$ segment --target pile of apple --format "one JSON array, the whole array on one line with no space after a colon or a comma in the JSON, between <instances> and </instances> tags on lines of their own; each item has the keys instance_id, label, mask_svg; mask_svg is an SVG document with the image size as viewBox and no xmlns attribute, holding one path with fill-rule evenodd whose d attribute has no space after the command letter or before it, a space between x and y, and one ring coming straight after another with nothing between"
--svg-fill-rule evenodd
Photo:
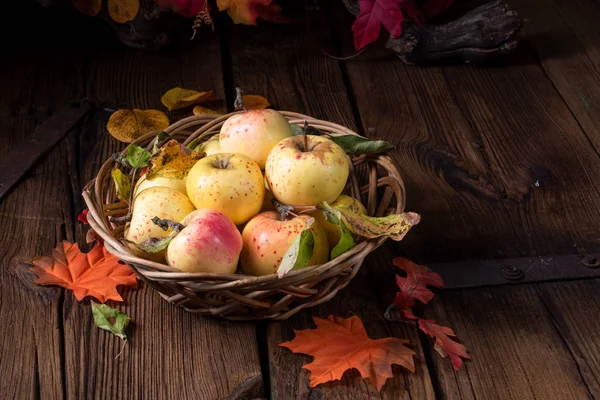
<instances>
[{"instance_id":1,"label":"pile of apple","mask_svg":"<svg viewBox=\"0 0 600 400\"><path fill-rule=\"evenodd\" d=\"M340 227L327 221L321 210L313 208L309 213L294 212L285 214L275 210L275 203L285 205L289 209L312 208L321 202L350 204L362 213L366 213L364 206L357 200L342 194L347 182L349 171L348 158L343 149L328 138L308 134L293 136L290 124L279 112L269 109L238 113L225 121L218 135L202 144L200 150L207 155L195 163L184 179L157 178L148 181L143 174L136 184L133 195L132 218L125 230L126 242L139 244L151 238L161 238L171 234L152 222L153 217L179 222L182 228L165 249L154 253L145 253L136 248L137 255L159 262L166 262L173 268L187 272L235 273L239 266L241 274L264 275L276 273L285 253L304 229L310 229L314 239L314 250L308 266L328 262L330 251L340 240Z\"/></svg>"}]
</instances>

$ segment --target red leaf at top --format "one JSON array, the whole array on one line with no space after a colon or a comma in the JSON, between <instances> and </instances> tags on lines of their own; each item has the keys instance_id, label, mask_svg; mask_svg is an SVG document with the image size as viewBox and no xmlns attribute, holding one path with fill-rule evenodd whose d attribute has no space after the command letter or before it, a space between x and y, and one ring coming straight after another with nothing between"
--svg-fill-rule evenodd
<instances>
[{"instance_id":1,"label":"red leaf at top","mask_svg":"<svg viewBox=\"0 0 600 400\"><path fill-rule=\"evenodd\" d=\"M405 309L413 307L416 299L425 304L426 304L432 299L434 295L425 285L429 285L440 288L444 285L443 279L438 274L433 272L427 268L416 264L404 258L394 258L393 264L407 273L406 278L396 275L397 285L401 291L395 295L394 304L401 309Z\"/></svg>"},{"instance_id":2,"label":"red leaf at top","mask_svg":"<svg viewBox=\"0 0 600 400\"><path fill-rule=\"evenodd\" d=\"M85 224L89 224L87 217L89 210L90 209L86 208L78 215L77 219L83 223Z\"/></svg>"},{"instance_id":3,"label":"red leaf at top","mask_svg":"<svg viewBox=\"0 0 600 400\"><path fill-rule=\"evenodd\" d=\"M466 347L450 338L450 336L457 337L451 328L439 325L431 320L425 320L416 316L409 310L403 310L404 316L409 319L418 320L419 328L425 333L431 337L436 339L435 348L442 357L449 356L453 367L456 370L460 369L463 363L461 357L465 359L472 359L467 353Z\"/></svg>"},{"instance_id":4,"label":"red leaf at top","mask_svg":"<svg viewBox=\"0 0 600 400\"><path fill-rule=\"evenodd\" d=\"M423 12L427 18L431 18L436 16L448 9L450 5L455 1L453 0L426 0L422 7Z\"/></svg>"},{"instance_id":5,"label":"red leaf at top","mask_svg":"<svg viewBox=\"0 0 600 400\"><path fill-rule=\"evenodd\" d=\"M401 24L404 19L404 16L400 8L399 3L403 0L359 0L360 12L352 27L354 34L354 43L357 50L362 48L378 39L382 23L391 36L400 37L402 28Z\"/></svg>"}]
</instances>

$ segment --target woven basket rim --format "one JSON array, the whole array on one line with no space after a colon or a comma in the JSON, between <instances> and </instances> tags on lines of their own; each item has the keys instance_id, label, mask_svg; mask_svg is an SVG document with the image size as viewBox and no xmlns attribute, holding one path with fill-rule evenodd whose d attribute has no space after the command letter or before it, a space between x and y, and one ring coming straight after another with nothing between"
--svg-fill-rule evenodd
<instances>
[{"instance_id":1,"label":"woven basket rim","mask_svg":"<svg viewBox=\"0 0 600 400\"><path fill-rule=\"evenodd\" d=\"M322 264L291 271L280 279L276 273L260 276L255 276L238 273L230 274L182 272L165 264L152 261L139 257L134 254L112 234L112 230L106 217L101 216L96 206L96 202L103 204L102 200L97 198L98 177L107 169L111 169L115 164L115 159L111 156L104 162L95 178L88 182L82 191L82 195L89 210L88 219L90 226L105 241L105 246L110 253L129 264L134 264L139 272L150 279L181 281L202 279L211 284L211 290L241 289L259 284L265 284L279 282L275 287L289 286L289 282L324 274L344 261L361 262L367 254L373 251L384 243L387 238L364 239L350 250L337 257ZM245 111L238 111L222 115L204 114L187 117L174 123L163 131L173 137L173 132L182 127L203 123L181 143L185 145L204 133L211 133L211 129L232 116ZM348 128L339 124L319 119L299 113L277 110L286 117L290 123L302 123L306 121L317 129L322 128L330 129L334 128L339 131L338 135L349 135L362 136ZM158 131L144 135L129 145L140 145L155 137ZM386 159L395 166L395 162L389 154L377 154L378 158ZM404 201L397 201L395 212L404 212ZM124 154L128 150L129 144L121 153ZM145 147L149 149L152 141ZM368 158L367 156L359 156L355 159L363 157Z\"/></svg>"}]
</instances>

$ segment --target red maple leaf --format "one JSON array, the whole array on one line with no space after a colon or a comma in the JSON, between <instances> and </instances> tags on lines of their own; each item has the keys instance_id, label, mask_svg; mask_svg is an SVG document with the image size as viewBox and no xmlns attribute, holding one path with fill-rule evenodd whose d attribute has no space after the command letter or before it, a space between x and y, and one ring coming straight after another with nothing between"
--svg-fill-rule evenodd
<instances>
[{"instance_id":1,"label":"red maple leaf","mask_svg":"<svg viewBox=\"0 0 600 400\"><path fill-rule=\"evenodd\" d=\"M451 328L440 325L431 320L422 319L416 316L409 310L402 310L405 317L412 320L417 320L419 328L425 333L431 337L436 339L435 346L436 351L443 357L449 356L453 367L456 370L460 369L463 363L462 358L467 359L472 359L467 353L466 347L452 339L451 337L458 337Z\"/></svg>"},{"instance_id":2,"label":"red maple leaf","mask_svg":"<svg viewBox=\"0 0 600 400\"><path fill-rule=\"evenodd\" d=\"M401 291L396 294L394 301L394 305L401 309L407 309L413 307L416 299L425 304L426 304L432 299L434 295L426 286L442 287L444 284L443 280L438 274L433 272L427 268L416 264L404 258L394 258L393 264L407 273L407 277L396 276L397 285Z\"/></svg>"},{"instance_id":3,"label":"red maple leaf","mask_svg":"<svg viewBox=\"0 0 600 400\"><path fill-rule=\"evenodd\" d=\"M87 217L89 210L90 209L86 208L78 215L77 219L83 223L85 224L89 224Z\"/></svg>"}]
</instances>

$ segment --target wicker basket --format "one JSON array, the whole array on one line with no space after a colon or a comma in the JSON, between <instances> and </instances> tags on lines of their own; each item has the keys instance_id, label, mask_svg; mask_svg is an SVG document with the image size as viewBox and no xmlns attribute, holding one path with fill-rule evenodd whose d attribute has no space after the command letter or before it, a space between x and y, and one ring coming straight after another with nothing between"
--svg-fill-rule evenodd
<instances>
[{"instance_id":1,"label":"wicker basket","mask_svg":"<svg viewBox=\"0 0 600 400\"><path fill-rule=\"evenodd\" d=\"M186 273L175 270L165 264L150 261L134 256L120 240L123 236L124 224L110 222L109 216L125 213L124 203L118 203L110 175L115 162L111 157L101 168L96 178L84 187L83 196L89 209L88 219L91 227L103 238L108 251L128 264L143 281L158 291L164 299L193 313L218 316L234 320L270 319L283 320L305 308L314 306L332 299L357 273L365 257L384 243L385 238L365 240L349 251L324 264L292 271L280 279L276 274L258 277L236 274ZM395 164L388 155L349 157L350 175L345 193L361 199L366 206L370 216L381 216L390 211L397 213L403 212L405 203L405 189ZM186 144L194 139L205 140L217 133L225 120L233 114L223 116L209 115L194 116L178 121L165 131L179 141ZM340 125L295 113L281 111L291 123L302 124L306 121L312 126L332 136L356 133ZM132 143L149 148L156 134L148 134Z\"/></svg>"}]
</instances>

